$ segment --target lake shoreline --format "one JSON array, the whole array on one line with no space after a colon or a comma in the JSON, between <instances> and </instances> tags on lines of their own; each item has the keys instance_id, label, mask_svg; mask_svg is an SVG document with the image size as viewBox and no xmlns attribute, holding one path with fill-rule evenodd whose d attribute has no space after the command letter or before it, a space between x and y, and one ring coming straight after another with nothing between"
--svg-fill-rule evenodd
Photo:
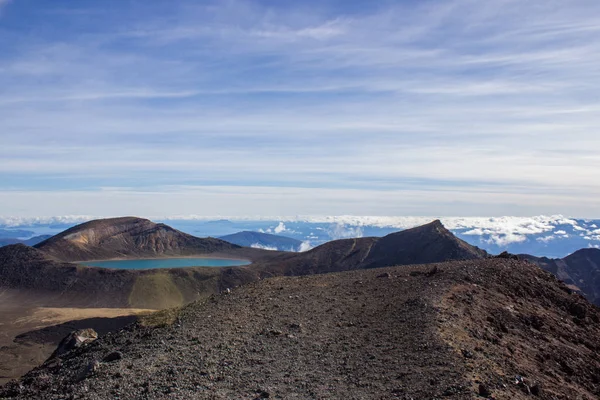
<instances>
[{"instance_id":1,"label":"lake shoreline","mask_svg":"<svg viewBox=\"0 0 600 400\"><path fill-rule=\"evenodd\" d=\"M237 260L245 261L251 263L252 261L248 259L242 258L237 258L230 256L223 256L217 255L213 256L203 255L191 255L187 256L161 257L142 257L138 258L120 257L115 258L99 259L79 261L70 261L71 263L80 264L88 262L95 262L124 261L147 260L158 260L181 259L213 259L232 260L239 261Z\"/></svg>"},{"instance_id":2,"label":"lake shoreline","mask_svg":"<svg viewBox=\"0 0 600 400\"><path fill-rule=\"evenodd\" d=\"M251 264L251 260L228 257L198 257L188 256L186 257L166 257L144 258L125 258L98 260L79 261L75 264L88 267L127 270L171 269L176 268L221 268L246 266Z\"/></svg>"}]
</instances>

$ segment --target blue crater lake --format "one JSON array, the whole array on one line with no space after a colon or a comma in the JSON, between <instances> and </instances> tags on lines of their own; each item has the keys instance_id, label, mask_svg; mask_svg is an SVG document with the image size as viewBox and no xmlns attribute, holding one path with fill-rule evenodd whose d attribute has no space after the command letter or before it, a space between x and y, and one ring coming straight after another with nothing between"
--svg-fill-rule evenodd
<instances>
[{"instance_id":1,"label":"blue crater lake","mask_svg":"<svg viewBox=\"0 0 600 400\"><path fill-rule=\"evenodd\" d=\"M245 260L210 258L163 258L161 259L142 259L120 260L92 261L78 262L82 265L116 269L150 269L173 268L196 267L226 267L246 265L251 263Z\"/></svg>"}]
</instances>

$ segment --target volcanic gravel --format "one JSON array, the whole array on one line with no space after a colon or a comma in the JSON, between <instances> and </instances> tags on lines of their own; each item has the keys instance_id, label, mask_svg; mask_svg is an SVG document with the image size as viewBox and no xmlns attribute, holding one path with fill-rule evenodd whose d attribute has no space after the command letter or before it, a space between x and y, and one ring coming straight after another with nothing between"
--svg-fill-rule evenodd
<instances>
[{"instance_id":1,"label":"volcanic gravel","mask_svg":"<svg viewBox=\"0 0 600 400\"><path fill-rule=\"evenodd\" d=\"M151 328L136 324L48 362L0 391L0 397L24 399L439 399L469 399L484 395L490 398L522 398L537 394L538 398L597 398L600 373L598 309L569 291L552 276L531 264L507 259L490 259L419 266L396 267L299 277L277 277L242 286L184 307L171 325ZM556 353L586 349L564 361L572 374L589 374L573 380L565 393L556 388L569 372L557 367L555 375L542 382L543 369L528 358L529 374L520 382L513 382L521 371L519 362L505 363L507 355L500 352L503 341L532 340L531 346L545 340L540 337L551 337ZM508 306L496 302L510 297L521 300L521 313L534 308L546 311L545 321L561 321L572 329L569 333L547 330L533 316L519 326L494 311Z\"/></svg>"}]
</instances>

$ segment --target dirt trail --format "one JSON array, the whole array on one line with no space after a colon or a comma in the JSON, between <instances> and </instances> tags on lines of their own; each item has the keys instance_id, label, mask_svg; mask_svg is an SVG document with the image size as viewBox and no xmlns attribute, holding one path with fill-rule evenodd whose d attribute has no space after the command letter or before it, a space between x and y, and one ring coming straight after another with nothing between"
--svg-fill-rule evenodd
<instances>
[{"instance_id":1,"label":"dirt trail","mask_svg":"<svg viewBox=\"0 0 600 400\"><path fill-rule=\"evenodd\" d=\"M476 398L517 399L522 398L591 400L600 397L600 310L532 264L502 258L417 266L408 266L299 277L277 277L249 284L184 307L169 325L153 328L136 325L104 337L83 348L74 351L27 374L18 384L7 385L0 395L22 399L84 398L89 399L278 399L472 399Z\"/></svg>"}]
</instances>

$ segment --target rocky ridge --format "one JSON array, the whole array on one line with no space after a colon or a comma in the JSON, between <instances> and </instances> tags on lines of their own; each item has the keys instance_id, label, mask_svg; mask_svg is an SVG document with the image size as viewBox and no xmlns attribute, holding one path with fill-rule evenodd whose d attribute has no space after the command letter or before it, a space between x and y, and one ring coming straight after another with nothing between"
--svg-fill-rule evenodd
<instances>
[{"instance_id":1,"label":"rocky ridge","mask_svg":"<svg viewBox=\"0 0 600 400\"><path fill-rule=\"evenodd\" d=\"M546 272L529 263L511 259L484 259L419 266L391 267L303 277L278 277L252 283L184 307L172 318L163 321L161 326L149 327L139 323L78 348L34 370L18 381L5 386L0 395L9 398L163 399L294 398L369 399L391 398L410 399L442 398L469 399L481 396L498 399L594 399L600 397L600 311ZM119 357L106 357L117 352Z\"/></svg>"}]
</instances>

